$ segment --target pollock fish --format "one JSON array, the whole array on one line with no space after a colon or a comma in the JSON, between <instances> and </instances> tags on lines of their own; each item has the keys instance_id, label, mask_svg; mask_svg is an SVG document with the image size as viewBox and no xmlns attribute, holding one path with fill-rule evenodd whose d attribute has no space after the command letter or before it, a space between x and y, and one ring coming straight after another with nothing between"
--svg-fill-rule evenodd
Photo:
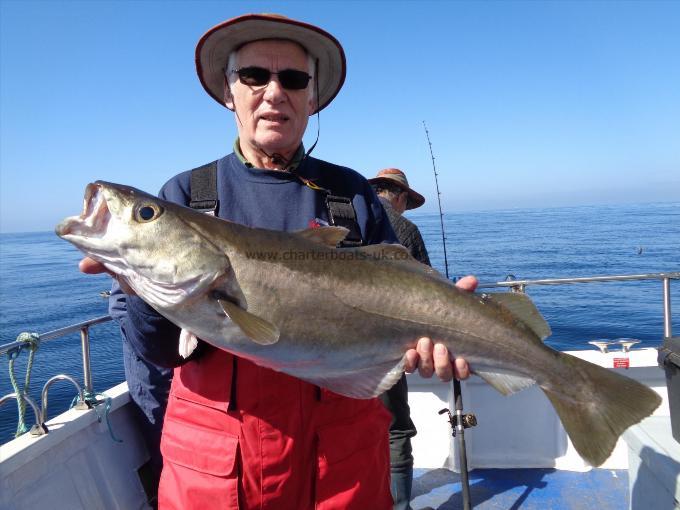
<instances>
[{"instance_id":1,"label":"pollock fish","mask_svg":"<svg viewBox=\"0 0 680 510\"><path fill-rule=\"evenodd\" d=\"M397 245L375 245L356 248L335 248L348 232L340 227L324 227L289 233L253 228L209 216L159 199L133 188L99 181L86 187L83 213L60 222L55 233L108 268L157 311L182 329L180 341L186 356L198 338L258 364L291 375L349 397L370 398L388 390L403 375L404 353L423 335L444 343L453 354L466 358L473 372L506 396L537 383L554 406L578 453L595 467L606 460L623 431L652 413L662 400L656 392L632 379L545 346L543 342L551 330L527 295L512 293L479 294L462 291L434 270L412 259L405 248Z\"/></svg>"}]
</instances>

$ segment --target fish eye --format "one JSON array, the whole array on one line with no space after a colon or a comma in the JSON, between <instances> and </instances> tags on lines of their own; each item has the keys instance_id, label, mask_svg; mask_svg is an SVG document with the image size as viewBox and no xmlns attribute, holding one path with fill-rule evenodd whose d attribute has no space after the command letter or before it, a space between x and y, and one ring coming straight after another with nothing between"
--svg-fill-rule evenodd
<instances>
[{"instance_id":1,"label":"fish eye","mask_svg":"<svg viewBox=\"0 0 680 510\"><path fill-rule=\"evenodd\" d=\"M136 219L141 222L149 222L154 220L158 218L163 212L162 208L155 204L144 204L137 208L136 213Z\"/></svg>"}]
</instances>

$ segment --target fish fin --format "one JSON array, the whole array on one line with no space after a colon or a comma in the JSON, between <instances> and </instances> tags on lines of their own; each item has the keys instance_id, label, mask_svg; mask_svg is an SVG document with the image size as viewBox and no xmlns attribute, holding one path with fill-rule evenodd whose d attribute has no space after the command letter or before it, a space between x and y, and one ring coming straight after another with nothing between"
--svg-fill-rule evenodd
<instances>
[{"instance_id":1,"label":"fish fin","mask_svg":"<svg viewBox=\"0 0 680 510\"><path fill-rule=\"evenodd\" d=\"M574 375L568 386L569 394L564 394L560 386L554 386L550 389L542 388L556 410L567 433L581 457L593 466L599 466L610 456L620 435L628 428L650 415L660 404L662 399L655 391L641 383L605 368L564 353L559 353L560 360L570 367Z\"/></svg>"},{"instance_id":2,"label":"fish fin","mask_svg":"<svg viewBox=\"0 0 680 510\"><path fill-rule=\"evenodd\" d=\"M343 241L349 232L348 228L337 226L322 226L324 227L311 228L295 232L298 235L306 239L328 247L335 248Z\"/></svg>"},{"instance_id":3,"label":"fish fin","mask_svg":"<svg viewBox=\"0 0 680 510\"><path fill-rule=\"evenodd\" d=\"M498 391L505 396L507 396L527 388L535 384L535 380L514 374L494 372L476 369L473 372L480 377Z\"/></svg>"},{"instance_id":4,"label":"fish fin","mask_svg":"<svg viewBox=\"0 0 680 510\"><path fill-rule=\"evenodd\" d=\"M279 329L274 325L265 320L253 315L236 304L223 299L217 299L223 310L236 325L242 330L244 334L257 343L263 345L270 345L278 342L280 335Z\"/></svg>"},{"instance_id":5,"label":"fish fin","mask_svg":"<svg viewBox=\"0 0 680 510\"><path fill-rule=\"evenodd\" d=\"M403 357L396 366L391 364L385 365L373 366L356 371L349 374L345 373L335 376L332 374L326 374L320 377L306 378L307 381L330 390L336 393L347 397L359 399L368 399L373 398L383 393L388 390L398 382L404 373L404 361Z\"/></svg>"},{"instance_id":6,"label":"fish fin","mask_svg":"<svg viewBox=\"0 0 680 510\"><path fill-rule=\"evenodd\" d=\"M179 340L179 353L184 359L188 358L191 354L196 348L198 344L198 339L196 335L185 329L181 329Z\"/></svg>"},{"instance_id":7,"label":"fish fin","mask_svg":"<svg viewBox=\"0 0 680 510\"><path fill-rule=\"evenodd\" d=\"M552 334L550 327L532 301L526 294L511 292L498 292L500 293L485 294L485 299L496 303L506 308L511 312L528 327L542 340L543 340Z\"/></svg>"}]
</instances>

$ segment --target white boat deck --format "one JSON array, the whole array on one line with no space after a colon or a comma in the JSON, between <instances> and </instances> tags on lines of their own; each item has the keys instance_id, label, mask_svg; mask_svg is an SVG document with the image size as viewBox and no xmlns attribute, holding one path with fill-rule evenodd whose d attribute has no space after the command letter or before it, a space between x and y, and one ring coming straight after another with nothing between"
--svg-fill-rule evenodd
<instances>
[{"instance_id":1,"label":"white boat deck","mask_svg":"<svg viewBox=\"0 0 680 510\"><path fill-rule=\"evenodd\" d=\"M576 454L547 398L535 387L509 397L503 397L475 376L463 383L463 395L466 412L474 412L480 424L466 432L472 498L476 508L623 508L630 502L627 489L628 446L622 439L601 469L591 469ZM146 497L137 473L148 457L143 442L132 424L126 385L121 384L106 392L112 399L110 422L115 435L123 439L122 443L114 442L105 423L100 423L94 410L70 410L48 421L49 434L39 437L23 436L0 446L0 510L34 509L42 507L58 509L128 509L147 508ZM456 446L446 417L437 412L451 403L451 385L409 375L411 414L419 432L413 442L416 472L414 483L414 509L430 506L444 510L460 507L460 484L455 473L457 466ZM630 369L617 369L657 390L665 399L655 416L670 420L664 373L657 365L656 349L642 349L630 352ZM613 357L621 354L602 354L596 351L578 351L573 354L604 366L611 366Z\"/></svg>"},{"instance_id":2,"label":"white boat deck","mask_svg":"<svg viewBox=\"0 0 680 510\"><path fill-rule=\"evenodd\" d=\"M35 438L28 433L0 446L0 510L34 510L38 508L48 508L58 510L100 509L125 510L148 508L146 495L136 471L149 459L146 447L134 424L126 382L105 392L112 399L109 414L110 425L116 437L124 442L118 443L113 440L104 421L99 422L96 410L81 411L72 409L48 421L48 433Z\"/></svg>"},{"instance_id":3,"label":"white boat deck","mask_svg":"<svg viewBox=\"0 0 680 510\"><path fill-rule=\"evenodd\" d=\"M482 468L551 468L574 471L587 471L591 469L578 455L566 434L553 407L539 388L535 386L510 396L504 397L479 378L474 376L461 383L465 412L473 412L479 424L465 432L469 469ZM446 468L458 471L456 445L447 418L436 414L440 409L452 406L451 386L409 375L409 403L418 434L413 440L415 468ZM662 405L655 411L654 416L670 416L664 371L657 366L657 349L645 348L630 352L630 369L616 369L656 390L664 399ZM573 355L602 366L612 367L614 359L623 357L621 351L604 354L594 350L568 352ZM621 438L610 458L600 467L604 469L628 469L627 446Z\"/></svg>"}]
</instances>

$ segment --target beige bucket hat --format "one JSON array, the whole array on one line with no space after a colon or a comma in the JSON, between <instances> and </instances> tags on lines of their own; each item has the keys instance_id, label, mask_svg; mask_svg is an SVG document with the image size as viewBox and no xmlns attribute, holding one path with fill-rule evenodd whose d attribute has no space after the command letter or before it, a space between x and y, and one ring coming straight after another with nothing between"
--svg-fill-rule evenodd
<instances>
[{"instance_id":1,"label":"beige bucket hat","mask_svg":"<svg viewBox=\"0 0 680 510\"><path fill-rule=\"evenodd\" d=\"M224 70L230 53L247 43L264 39L284 39L296 42L306 49L318 62L318 73L319 107L313 113L326 107L338 93L344 82L346 74L346 61L344 51L337 39L327 32L316 26L275 14L246 14L223 22L208 30L198 42L195 53L197 73L202 85L211 97L224 107Z\"/></svg>"},{"instance_id":2,"label":"beige bucket hat","mask_svg":"<svg viewBox=\"0 0 680 510\"><path fill-rule=\"evenodd\" d=\"M380 171L377 176L371 179L368 179L368 182L375 186L383 184L396 186L409 193L408 194L406 209L408 210L417 208L421 206L425 203L425 198L421 195L409 187L408 181L404 172L396 168L388 168Z\"/></svg>"}]
</instances>

